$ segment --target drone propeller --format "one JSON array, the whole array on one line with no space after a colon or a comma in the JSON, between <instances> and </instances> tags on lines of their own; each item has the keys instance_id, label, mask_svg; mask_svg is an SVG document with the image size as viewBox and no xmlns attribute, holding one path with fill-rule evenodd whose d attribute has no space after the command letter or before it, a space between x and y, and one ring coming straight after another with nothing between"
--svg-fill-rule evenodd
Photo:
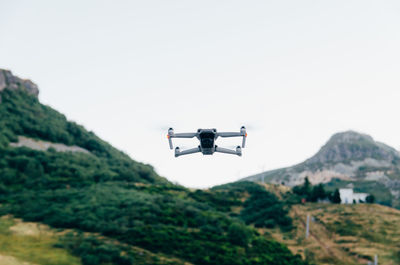
<instances>
[{"instance_id":1,"label":"drone propeller","mask_svg":"<svg viewBox=\"0 0 400 265\"><path fill-rule=\"evenodd\" d=\"M247 132L245 126L242 126L240 130L243 136L242 144L242 148L246 147L245 146L247 136Z\"/></svg>"},{"instance_id":2,"label":"drone propeller","mask_svg":"<svg viewBox=\"0 0 400 265\"><path fill-rule=\"evenodd\" d=\"M241 127L245 124L246 129L250 130L251 131L257 131L262 130L262 126L258 124L246 122L241 124L236 124L236 127Z\"/></svg>"},{"instance_id":3,"label":"drone propeller","mask_svg":"<svg viewBox=\"0 0 400 265\"><path fill-rule=\"evenodd\" d=\"M177 124L173 123L174 124L154 124L151 126L149 126L149 130L150 128L151 130L156 132L160 132L164 134L164 133L169 130L168 129L172 127L172 128L179 127Z\"/></svg>"}]
</instances>

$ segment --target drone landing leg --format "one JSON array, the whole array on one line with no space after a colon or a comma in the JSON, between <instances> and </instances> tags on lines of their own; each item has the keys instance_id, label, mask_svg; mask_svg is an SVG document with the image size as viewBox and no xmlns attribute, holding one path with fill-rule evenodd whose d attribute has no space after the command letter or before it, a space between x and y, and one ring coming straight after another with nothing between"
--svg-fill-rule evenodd
<instances>
[{"instance_id":1,"label":"drone landing leg","mask_svg":"<svg viewBox=\"0 0 400 265\"><path fill-rule=\"evenodd\" d=\"M175 157L178 157L184 155L191 154L199 152L201 152L201 151L200 147L198 147L182 151L181 152L178 146L175 150Z\"/></svg>"},{"instance_id":2,"label":"drone landing leg","mask_svg":"<svg viewBox=\"0 0 400 265\"><path fill-rule=\"evenodd\" d=\"M225 153L228 154L232 154L240 156L242 155L241 148L239 147L236 148L236 150L233 150L229 149L216 146L215 148L215 152Z\"/></svg>"}]
</instances>

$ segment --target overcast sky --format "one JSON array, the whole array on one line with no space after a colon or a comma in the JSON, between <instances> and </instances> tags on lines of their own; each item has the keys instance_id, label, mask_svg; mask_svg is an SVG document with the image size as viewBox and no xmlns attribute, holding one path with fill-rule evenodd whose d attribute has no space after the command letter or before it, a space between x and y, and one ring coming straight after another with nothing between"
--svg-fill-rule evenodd
<instances>
[{"instance_id":1,"label":"overcast sky","mask_svg":"<svg viewBox=\"0 0 400 265\"><path fill-rule=\"evenodd\" d=\"M400 149L400 1L264 1L49 1L1 0L0 5L0 68L9 69L22 78L29 78L39 85L41 102L51 106L130 155L133 159L153 165L158 173L172 181L191 187L207 187L232 181L265 170L296 164L311 156L336 132L351 129L369 134L376 139ZM176 132L187 132L202 128L235 131L242 125L248 125L248 144L241 157L218 154L211 156L196 155L176 158L168 147L165 130L172 125ZM198 144L195 140L176 141L181 146L192 147ZM237 145L241 140L217 141L220 146Z\"/></svg>"}]
</instances>

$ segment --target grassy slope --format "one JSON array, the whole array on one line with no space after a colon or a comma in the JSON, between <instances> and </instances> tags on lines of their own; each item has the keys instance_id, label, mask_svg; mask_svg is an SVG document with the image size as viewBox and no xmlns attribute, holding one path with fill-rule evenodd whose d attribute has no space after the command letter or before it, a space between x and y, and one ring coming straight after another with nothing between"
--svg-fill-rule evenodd
<instances>
[{"instance_id":1,"label":"grassy slope","mask_svg":"<svg viewBox=\"0 0 400 265\"><path fill-rule=\"evenodd\" d=\"M7 257L17 265L35 264L40 265L78 265L82 264L80 258L74 256L63 248L59 247L67 230L56 230L40 223L24 222L19 219L15 219L8 215L0 218L0 256ZM167 257L161 254L155 254L141 248L128 246L131 250L130 254L134 256L135 264L157 264L161 265L184 264L189 265L191 264L175 258ZM123 243L93 234L99 241L111 243L114 245L121 245ZM86 237L90 235L90 233L86 233Z\"/></svg>"},{"instance_id":2,"label":"grassy slope","mask_svg":"<svg viewBox=\"0 0 400 265\"><path fill-rule=\"evenodd\" d=\"M264 232L271 234L273 238L286 244L293 253L298 253L319 264L365 264L369 261L373 260L374 255L378 253L379 259L379 264L385 264L390 265L399 264L400 260L400 232L397 227L400 222L400 211L388 207L375 204L371 205L366 204L352 205L316 204L309 204L293 206L290 214L294 221L295 230L287 233L282 233L279 229L268 230L264 230ZM316 219L311 224L311 236L305 240L305 221L308 213Z\"/></svg>"},{"instance_id":3,"label":"grassy slope","mask_svg":"<svg viewBox=\"0 0 400 265\"><path fill-rule=\"evenodd\" d=\"M86 231L98 232L131 246L138 246L154 252L168 254L198 264L263 264L268 260L270 264L303 264L299 258L293 256L285 246L281 245L270 239L266 239L255 234L255 230L245 226L237 216L229 216L229 207L237 205L234 195L231 191L206 192L198 191L192 192L186 189L175 186L135 185L105 183L94 185L89 188L76 190L72 188L67 190L47 191L38 194L27 191L22 194L10 197L10 204L4 209L28 220L43 222L55 227L64 228L76 228ZM77 255L92 260L92 255L86 251L95 252L93 247L87 247L87 242L77 247L68 248ZM280 223L285 213L276 208L276 200L271 202L275 210L283 214L276 215L280 219L268 221L269 225ZM110 250L116 257L112 244L106 244L105 248ZM85 252L80 251L85 245ZM93 262L85 264L100 264ZM230 193L231 197L227 198Z\"/></svg>"},{"instance_id":4,"label":"grassy slope","mask_svg":"<svg viewBox=\"0 0 400 265\"><path fill-rule=\"evenodd\" d=\"M24 223L23 223L8 216L4 216L0 218L0 255L15 257L17 261L26 262L43 265L77 265L81 264L80 259L68 253L65 249L57 248L54 246L58 241L58 236L47 229L39 233L33 233L30 225L25 224L26 230L30 229L32 231L22 231ZM18 227L18 231L16 232L12 230L16 227Z\"/></svg>"},{"instance_id":5,"label":"grassy slope","mask_svg":"<svg viewBox=\"0 0 400 265\"><path fill-rule=\"evenodd\" d=\"M288 246L293 253L301 255L313 264L366 264L373 259L376 253L379 259L379 264L395 265L400 263L400 231L398 227L400 220L400 210L376 204L340 205L334 204L308 203L303 205L292 205L289 215L293 218L293 230L288 232L283 231L279 228L269 229L262 228L257 230L267 238L272 238ZM287 186L264 184L265 189L275 194L279 198L285 200L285 194L291 190ZM315 218L311 225L311 236L305 240L305 222L308 214ZM233 213L241 212L243 205L233 208ZM237 199L246 199L249 194L238 194Z\"/></svg>"}]
</instances>

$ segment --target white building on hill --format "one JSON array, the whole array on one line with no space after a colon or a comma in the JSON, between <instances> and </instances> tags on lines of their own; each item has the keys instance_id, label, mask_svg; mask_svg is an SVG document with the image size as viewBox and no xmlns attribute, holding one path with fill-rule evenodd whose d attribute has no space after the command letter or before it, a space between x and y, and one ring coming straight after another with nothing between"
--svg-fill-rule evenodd
<instances>
[{"instance_id":1,"label":"white building on hill","mask_svg":"<svg viewBox=\"0 0 400 265\"><path fill-rule=\"evenodd\" d=\"M366 197L370 194L364 193L354 193L352 188L345 188L343 189L339 189L340 196L341 200L341 204L353 204L354 200L357 203L362 202L366 202Z\"/></svg>"}]
</instances>

